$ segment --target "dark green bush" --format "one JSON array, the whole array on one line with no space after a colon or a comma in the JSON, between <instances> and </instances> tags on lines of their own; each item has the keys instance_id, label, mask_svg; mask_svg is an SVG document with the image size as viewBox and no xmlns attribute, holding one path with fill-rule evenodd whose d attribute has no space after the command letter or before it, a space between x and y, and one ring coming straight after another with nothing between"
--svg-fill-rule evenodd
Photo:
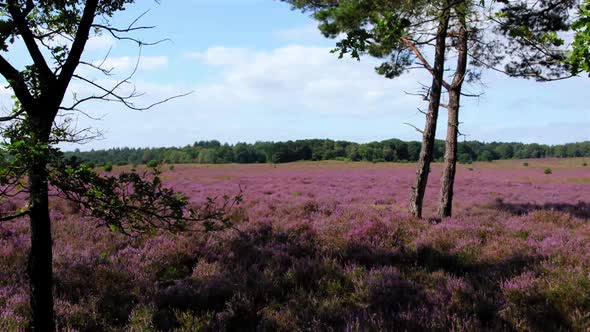
<instances>
[{"instance_id":1,"label":"dark green bush","mask_svg":"<svg viewBox=\"0 0 590 332\"><path fill-rule=\"evenodd\" d=\"M104 170L107 172L109 172L113 170L113 166L112 163L106 163L104 166Z\"/></svg>"},{"instance_id":2,"label":"dark green bush","mask_svg":"<svg viewBox=\"0 0 590 332\"><path fill-rule=\"evenodd\" d=\"M148 167L153 168L157 167L159 164L160 163L156 160L150 160L147 164Z\"/></svg>"}]
</instances>

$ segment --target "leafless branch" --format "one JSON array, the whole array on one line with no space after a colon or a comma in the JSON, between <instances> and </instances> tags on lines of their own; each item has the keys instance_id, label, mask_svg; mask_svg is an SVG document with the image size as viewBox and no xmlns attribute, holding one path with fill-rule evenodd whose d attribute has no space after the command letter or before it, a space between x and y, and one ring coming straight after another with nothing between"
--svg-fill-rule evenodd
<instances>
[{"instance_id":1,"label":"leafless branch","mask_svg":"<svg viewBox=\"0 0 590 332\"><path fill-rule=\"evenodd\" d=\"M422 134L424 134L424 131L409 123L404 123L404 124L409 126L413 128L417 131Z\"/></svg>"}]
</instances>

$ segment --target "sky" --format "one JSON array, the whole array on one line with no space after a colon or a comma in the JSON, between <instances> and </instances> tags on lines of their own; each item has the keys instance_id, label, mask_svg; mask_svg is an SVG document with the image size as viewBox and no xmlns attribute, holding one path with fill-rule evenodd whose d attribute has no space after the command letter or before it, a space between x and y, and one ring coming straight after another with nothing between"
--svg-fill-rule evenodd
<instances>
[{"instance_id":1,"label":"sky","mask_svg":"<svg viewBox=\"0 0 590 332\"><path fill-rule=\"evenodd\" d=\"M134 101L137 106L145 106L172 96L191 93L145 111L129 110L117 104L91 102L82 106L83 112L72 115L77 129L93 128L101 132L101 138L78 145L66 144L64 148L85 150L118 147L144 147L183 146L197 141L215 139L228 143L320 138L366 142L386 139L421 140L421 134L408 124L424 127L424 116L417 110L428 107L419 97L408 94L419 90L421 83L429 84L430 79L423 70L416 70L391 80L377 75L373 69L380 62L367 56L360 60L342 59L331 53L335 40L323 38L310 15L291 10L289 5L275 0L240 0L152 1L143 0L112 18L113 25L125 26L148 9L139 24L156 28L133 35L147 42L167 39L158 45L142 47L138 71L133 78L134 86L143 96ZM463 100L460 114L461 130L466 140L531 142L553 144L590 140L590 78L585 77L548 83L505 77L501 74L487 71L483 76L483 84L466 86L466 91L483 94L480 98ZM104 77L83 66L77 72L108 86L132 72L140 52L135 44L116 40L104 34L90 39L84 58L88 62L100 64L108 53L104 66L113 69L114 76ZM79 98L95 93L86 85L75 81L65 102L71 102L74 92ZM446 136L446 111L441 108L437 138ZM5 54L13 62L25 61L26 54L17 48ZM10 93L4 90L1 95L4 110Z\"/></svg>"}]
</instances>

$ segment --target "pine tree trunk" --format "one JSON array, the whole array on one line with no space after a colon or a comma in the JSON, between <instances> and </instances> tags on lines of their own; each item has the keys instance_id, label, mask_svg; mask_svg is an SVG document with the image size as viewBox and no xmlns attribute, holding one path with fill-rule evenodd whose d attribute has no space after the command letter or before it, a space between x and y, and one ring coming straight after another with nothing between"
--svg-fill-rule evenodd
<instances>
[{"instance_id":1,"label":"pine tree trunk","mask_svg":"<svg viewBox=\"0 0 590 332\"><path fill-rule=\"evenodd\" d=\"M32 319L31 323L33 331L54 331L53 292L52 255L52 242L51 225L48 202L48 174L47 170L48 158L46 152L34 156L28 176L30 189L29 200L31 236L31 246L28 263L28 274L30 290L30 300ZM32 118L31 123L38 144L46 144L49 139L49 133L51 126L51 121L36 121Z\"/></svg>"},{"instance_id":2,"label":"pine tree trunk","mask_svg":"<svg viewBox=\"0 0 590 332\"><path fill-rule=\"evenodd\" d=\"M458 44L457 49L458 53L457 60L457 68L449 92L448 115L448 125L445 152L445 164L441 181L441 188L439 212L439 217L450 217L452 214L452 207L456 169L459 119L459 112L462 86L466 75L468 36L466 29L466 24L465 15L461 10L457 10L460 25L458 35Z\"/></svg>"},{"instance_id":3,"label":"pine tree trunk","mask_svg":"<svg viewBox=\"0 0 590 332\"><path fill-rule=\"evenodd\" d=\"M454 180L456 172L457 145L458 137L458 129L459 109L460 93L452 89L449 93L448 118L448 124L445 151L445 163L441 183L441 188L439 212L439 217L450 217L452 214L452 206L454 187Z\"/></svg>"},{"instance_id":4,"label":"pine tree trunk","mask_svg":"<svg viewBox=\"0 0 590 332\"><path fill-rule=\"evenodd\" d=\"M419 157L415 186L413 188L410 203L410 211L413 216L417 218L422 218L422 206L430 169L430 165L433 159L434 146L437 122L443 82L446 42L447 32L449 20L449 14L447 10L442 14L437 31L433 72L433 78L430 93L429 106L426 118L426 123L423 135L421 150Z\"/></svg>"}]
</instances>

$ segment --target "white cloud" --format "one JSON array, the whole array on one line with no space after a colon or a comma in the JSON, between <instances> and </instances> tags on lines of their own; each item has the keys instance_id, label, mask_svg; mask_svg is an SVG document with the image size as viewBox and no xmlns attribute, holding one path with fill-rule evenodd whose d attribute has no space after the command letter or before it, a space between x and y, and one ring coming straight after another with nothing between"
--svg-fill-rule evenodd
<instances>
[{"instance_id":1,"label":"white cloud","mask_svg":"<svg viewBox=\"0 0 590 332\"><path fill-rule=\"evenodd\" d=\"M214 47L209 47L206 51L202 52L193 52L185 54L184 58L197 60L205 63L209 65L216 65L220 66L225 65L234 65L239 64L243 61L247 60L252 51L248 49L244 48L229 48L218 46Z\"/></svg>"},{"instance_id":2,"label":"white cloud","mask_svg":"<svg viewBox=\"0 0 590 332\"><path fill-rule=\"evenodd\" d=\"M116 41L111 35L96 35L89 38L86 45L86 51L108 51L112 47L116 46Z\"/></svg>"},{"instance_id":3,"label":"white cloud","mask_svg":"<svg viewBox=\"0 0 590 332\"><path fill-rule=\"evenodd\" d=\"M138 59L137 57L123 56L121 57L112 57L108 58L104 61L95 61L94 64L97 65L101 65L102 68L109 69L113 69L114 72L119 72L132 70L136 66ZM168 57L164 56L140 56L138 70L153 70L162 68L167 66L169 62Z\"/></svg>"},{"instance_id":4,"label":"white cloud","mask_svg":"<svg viewBox=\"0 0 590 332\"><path fill-rule=\"evenodd\" d=\"M295 45L291 45L266 51L214 47L203 52L193 53L190 58L197 59L208 65L222 66L222 80L218 82L201 85L195 88L196 96L202 102L220 107L235 107L247 103L278 109L292 110L294 105L309 111L350 114L365 114L377 111L389 111L393 108L401 109L412 108L420 101L416 98L407 96L403 91L415 89L416 77L405 76L392 80L388 80L374 73L373 69L377 63L367 59L360 62L349 59L340 59L330 52L330 48Z\"/></svg>"}]
</instances>

